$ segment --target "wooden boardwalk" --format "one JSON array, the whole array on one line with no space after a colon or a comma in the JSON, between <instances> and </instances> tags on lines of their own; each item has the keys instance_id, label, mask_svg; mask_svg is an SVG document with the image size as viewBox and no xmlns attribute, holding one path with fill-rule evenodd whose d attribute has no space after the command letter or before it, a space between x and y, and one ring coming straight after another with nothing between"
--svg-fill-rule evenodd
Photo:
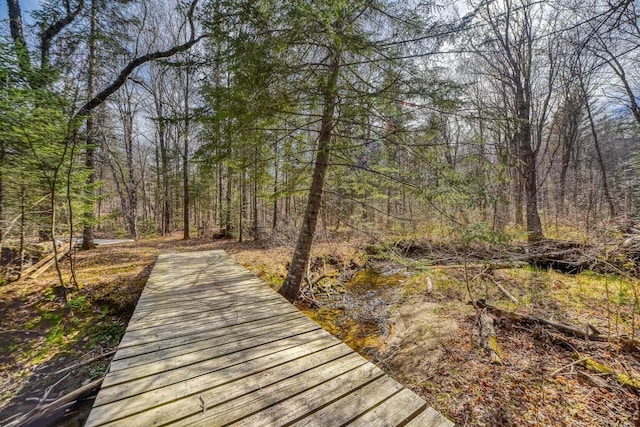
<instances>
[{"instance_id":1,"label":"wooden boardwalk","mask_svg":"<svg viewBox=\"0 0 640 427\"><path fill-rule=\"evenodd\" d=\"M154 426L177 425L223 426L230 425L261 426L324 426L448 426L452 424L431 408L421 398L392 379L312 321L222 251L160 255L144 290L87 421L85 426Z\"/></svg>"}]
</instances>

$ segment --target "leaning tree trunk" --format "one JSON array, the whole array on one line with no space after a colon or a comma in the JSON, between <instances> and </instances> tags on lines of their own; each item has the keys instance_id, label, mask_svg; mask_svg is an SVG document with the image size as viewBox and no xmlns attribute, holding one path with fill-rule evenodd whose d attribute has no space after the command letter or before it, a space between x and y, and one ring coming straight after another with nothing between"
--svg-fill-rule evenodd
<instances>
[{"instance_id":1,"label":"leaning tree trunk","mask_svg":"<svg viewBox=\"0 0 640 427\"><path fill-rule=\"evenodd\" d=\"M310 257L311 247L321 205L324 183L329 160L331 135L334 124L334 112L337 100L337 83L340 67L340 52L335 52L331 61L324 94L322 118L318 142L318 150L315 163L313 176L305 213L294 254L285 280L279 291L285 298L292 302L296 300L300 292L300 286Z\"/></svg>"}]
</instances>

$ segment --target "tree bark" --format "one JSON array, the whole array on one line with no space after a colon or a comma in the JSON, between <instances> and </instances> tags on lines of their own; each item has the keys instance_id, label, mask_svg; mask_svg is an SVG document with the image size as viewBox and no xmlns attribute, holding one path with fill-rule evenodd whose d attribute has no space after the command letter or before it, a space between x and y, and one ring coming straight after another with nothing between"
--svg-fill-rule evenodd
<instances>
[{"instance_id":1,"label":"tree bark","mask_svg":"<svg viewBox=\"0 0 640 427\"><path fill-rule=\"evenodd\" d=\"M538 211L537 202L537 169L536 152L533 150L530 112L531 108L530 101L530 85L527 77L522 81L516 81L516 88L515 104L516 108L516 133L515 138L519 148L521 163L521 173L524 179L524 184L526 203L526 226L528 234L528 241L535 242L544 238L541 222Z\"/></svg>"},{"instance_id":2,"label":"tree bark","mask_svg":"<svg viewBox=\"0 0 640 427\"><path fill-rule=\"evenodd\" d=\"M137 192L138 184L136 181L134 172L135 168L133 156L133 125L135 112L131 104L131 100L132 94L127 91L125 103L127 109L123 112L124 136L127 176L126 181L123 174L123 181L126 187L128 201L126 210L124 212L130 237L134 239L138 237L137 221L138 201Z\"/></svg>"},{"instance_id":3,"label":"tree bark","mask_svg":"<svg viewBox=\"0 0 640 427\"><path fill-rule=\"evenodd\" d=\"M7 0L7 4L9 17L10 30L11 36L13 40L19 67L22 74L30 78L31 68L31 63L28 49L24 37L22 20L19 0Z\"/></svg>"},{"instance_id":4,"label":"tree bark","mask_svg":"<svg viewBox=\"0 0 640 427\"><path fill-rule=\"evenodd\" d=\"M277 228L278 210L278 190L279 192L278 183L278 177L279 163L277 143L276 142L274 171L273 194L274 199L273 202L273 209L272 226L272 230L275 230Z\"/></svg>"},{"instance_id":5,"label":"tree bark","mask_svg":"<svg viewBox=\"0 0 640 427\"><path fill-rule=\"evenodd\" d=\"M189 188L189 95L190 97L189 88L189 78L190 70L188 64L186 67L186 76L184 88L184 125L183 168L183 240L190 240L190 235Z\"/></svg>"},{"instance_id":6,"label":"tree bark","mask_svg":"<svg viewBox=\"0 0 640 427\"><path fill-rule=\"evenodd\" d=\"M318 147L311 186L304 217L293 257L285 280L279 292L292 303L299 297L301 283L310 257L311 248L317 222L322 199L324 183L330 155L330 145L333 128L335 124L334 119L334 113L337 101L337 84L340 68L341 52L333 52L329 67L326 85L324 89L323 109L318 143Z\"/></svg>"},{"instance_id":7,"label":"tree bark","mask_svg":"<svg viewBox=\"0 0 640 427\"><path fill-rule=\"evenodd\" d=\"M596 151L596 155L602 178L603 190L608 207L610 218L615 218L616 212L614 203L609 188L607 174L601 150L597 131L590 104L584 82L581 78L581 87L585 106L590 128L594 142L594 146Z\"/></svg>"},{"instance_id":8,"label":"tree bark","mask_svg":"<svg viewBox=\"0 0 640 427\"><path fill-rule=\"evenodd\" d=\"M91 0L90 28L89 43L89 51L87 75L87 99L90 100L94 97L95 87L97 34L97 16L98 4L97 0ZM88 187L88 192L93 192L93 187L95 183L95 170L94 166L95 144L94 116L92 111L88 111L86 118L86 133L85 166L89 173L86 183ZM83 230L82 249L86 250L95 248L94 239L94 210L93 195L90 196L85 209Z\"/></svg>"}]
</instances>

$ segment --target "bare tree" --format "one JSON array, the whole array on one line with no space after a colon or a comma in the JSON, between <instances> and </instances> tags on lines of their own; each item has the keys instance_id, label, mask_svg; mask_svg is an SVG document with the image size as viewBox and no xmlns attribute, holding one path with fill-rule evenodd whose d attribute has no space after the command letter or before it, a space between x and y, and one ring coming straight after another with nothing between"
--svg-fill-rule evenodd
<instances>
[{"instance_id":1,"label":"bare tree","mask_svg":"<svg viewBox=\"0 0 640 427\"><path fill-rule=\"evenodd\" d=\"M508 119L508 132L512 145L512 153L517 163L516 194L519 194L519 181L523 184L526 207L526 226L529 241L538 241L544 237L538 209L538 156L543 144L542 133L547 120L555 70L554 72L551 52L546 63L548 74L546 80L538 80L540 59L536 52L541 50L540 39L536 34L536 27L541 21L542 12L539 4L531 0L508 0L500 3L486 3L478 8L478 15L488 30L480 41L472 41L476 54L482 58L489 73L501 83L502 95ZM544 84L536 92L536 85Z\"/></svg>"}]
</instances>

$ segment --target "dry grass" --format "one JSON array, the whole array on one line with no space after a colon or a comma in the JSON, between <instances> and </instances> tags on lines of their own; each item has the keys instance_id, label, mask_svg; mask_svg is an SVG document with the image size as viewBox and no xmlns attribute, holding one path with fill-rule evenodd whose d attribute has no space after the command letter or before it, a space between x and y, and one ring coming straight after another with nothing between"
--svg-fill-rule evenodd
<instances>
[{"instance_id":1,"label":"dry grass","mask_svg":"<svg viewBox=\"0 0 640 427\"><path fill-rule=\"evenodd\" d=\"M504 365L493 365L483 350L476 345L474 310L467 305L469 288L473 298L483 298L509 309L579 325L592 324L603 332L631 334L637 281L585 273L571 275L528 268L505 269L494 272L490 278L479 277L480 269L415 270L406 276L387 276L381 288L374 274L361 274L353 280L353 286L340 287L347 292L340 299L353 302L349 307L336 308L335 295L319 310L303 310L311 317L362 354L371 357L458 425L513 426L588 426L633 425L638 416L638 392L617 383L613 377L588 371L574 363L576 355L588 355L618 370L636 375L640 372L640 362L637 353L628 353L614 345L603 343L590 343L564 336L559 342L557 332L538 327L527 327L497 319L498 340L504 354ZM393 345L394 335L383 334L380 326L359 320L357 300L379 298L382 294L374 292L385 287L398 291L384 293L388 313L401 313L404 307L423 311L415 322L428 322L410 330L397 347ZM260 252L242 255L249 268L265 277L282 275L280 262L289 260L282 252ZM456 332L428 334L434 319L453 319ZM519 299L518 305L511 302L495 287L494 280L500 283ZM362 260L356 245L342 246L340 253ZM603 380L606 387L593 386L588 376ZM393 317L380 316L379 320L389 320L388 329L394 330ZM336 246L326 253L336 253ZM316 251L317 256L322 257L323 251ZM437 335L436 340L427 337Z\"/></svg>"},{"instance_id":2,"label":"dry grass","mask_svg":"<svg viewBox=\"0 0 640 427\"><path fill-rule=\"evenodd\" d=\"M573 364L576 352L630 374L640 373L640 358L635 354L606 343L588 343L574 339L557 341L553 332L537 327L527 327L501 320L497 322L498 340L504 354L504 365L492 365L487 355L475 344L473 310L466 304L469 288L474 298L484 298L502 307L583 326L588 322L604 332L631 334L638 321L636 301L639 282L585 273L574 276L525 268L495 271L490 281L477 276L478 269L412 270L409 262L403 270L408 274L384 277L379 283L377 274L361 273L346 287L329 278L321 283L334 291L323 309L317 311L302 307L306 313L363 354L373 358L459 425L557 425L562 426L633 425L637 410L638 393L620 385L610 376L599 376L607 387L593 387L582 374L597 375ZM223 240L193 239L186 242L175 236L76 253L78 288L70 293L67 302L56 300L51 288L57 283L53 270L39 279L0 286L0 406L0 421L35 404L25 398L41 396L45 388L63 377L54 373L60 368L116 347L158 254L223 248L272 287L278 287L284 279L293 248L249 242L241 243ZM364 241L324 241L314 247L312 270L315 277L341 267L364 264ZM106 364L97 363L69 378L54 390L53 397L103 374ZM404 310L422 310L420 318L430 324L418 325L401 340L396 340L399 328L394 321ZM430 339L434 319L449 319L456 330ZM499 282L520 300L518 304L510 303L491 281ZM69 277L68 266L64 265L65 277ZM563 367L556 376L550 374Z\"/></svg>"}]
</instances>

